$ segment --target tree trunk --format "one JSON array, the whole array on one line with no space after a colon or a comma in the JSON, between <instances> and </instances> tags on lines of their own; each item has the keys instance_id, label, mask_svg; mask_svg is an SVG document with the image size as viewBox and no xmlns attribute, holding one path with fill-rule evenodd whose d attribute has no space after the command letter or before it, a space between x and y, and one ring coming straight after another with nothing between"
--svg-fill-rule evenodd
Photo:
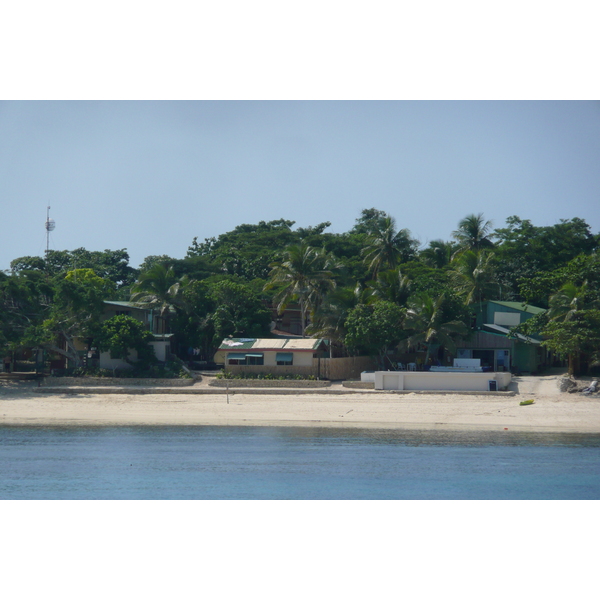
<instances>
[{"instance_id":1,"label":"tree trunk","mask_svg":"<svg viewBox=\"0 0 600 600\"><path fill-rule=\"evenodd\" d=\"M72 353L67 350L64 350L54 345L47 345L46 349L61 355L65 357L74 363L76 367L83 367L83 362L82 360L74 349L74 347Z\"/></svg>"},{"instance_id":2,"label":"tree trunk","mask_svg":"<svg viewBox=\"0 0 600 600\"><path fill-rule=\"evenodd\" d=\"M581 375L581 367L580 360L581 356L580 353L573 353L568 355L568 372L570 376L577 376Z\"/></svg>"},{"instance_id":3,"label":"tree trunk","mask_svg":"<svg viewBox=\"0 0 600 600\"><path fill-rule=\"evenodd\" d=\"M302 338L305 338L305 324L306 322L305 307L304 303L302 299L300 299L301 321L301 328Z\"/></svg>"}]
</instances>

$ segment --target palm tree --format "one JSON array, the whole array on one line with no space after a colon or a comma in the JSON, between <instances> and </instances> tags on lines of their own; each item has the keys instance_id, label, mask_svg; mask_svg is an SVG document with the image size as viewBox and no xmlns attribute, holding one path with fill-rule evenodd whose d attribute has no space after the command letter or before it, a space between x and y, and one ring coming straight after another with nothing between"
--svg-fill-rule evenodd
<instances>
[{"instance_id":1,"label":"palm tree","mask_svg":"<svg viewBox=\"0 0 600 600\"><path fill-rule=\"evenodd\" d=\"M277 309L281 313L290 302L296 301L300 304L302 337L304 338L308 315L312 316L326 293L336 287L332 269L339 266L333 256L327 254L323 249L319 249L309 246L305 240L299 244L290 246L284 251L284 260L271 264L270 280L263 289L268 290L281 286L273 298L278 304Z\"/></svg>"},{"instance_id":2,"label":"palm tree","mask_svg":"<svg viewBox=\"0 0 600 600\"><path fill-rule=\"evenodd\" d=\"M399 262L410 259L414 256L418 243L410 237L410 231L407 229L396 231L395 220L391 217L385 217L380 222L380 226L379 230L368 236L366 244L361 253L369 272L371 272L376 276L379 271L386 268L391 269L396 268Z\"/></svg>"},{"instance_id":3,"label":"palm tree","mask_svg":"<svg viewBox=\"0 0 600 600\"><path fill-rule=\"evenodd\" d=\"M376 279L367 283L367 304L380 300L386 300L404 306L410 295L411 283L407 276L403 276L399 268L383 271L378 272Z\"/></svg>"},{"instance_id":4,"label":"palm tree","mask_svg":"<svg viewBox=\"0 0 600 600\"><path fill-rule=\"evenodd\" d=\"M439 239L430 241L428 247L420 252L419 258L429 266L436 268L442 268L450 264L453 256L457 249L456 243L448 242Z\"/></svg>"},{"instance_id":5,"label":"palm tree","mask_svg":"<svg viewBox=\"0 0 600 600\"><path fill-rule=\"evenodd\" d=\"M495 275L493 263L494 256L488 251L482 250L478 251L466 250L455 259L452 264L451 277L458 291L465 299L466 304L479 303L481 309L482 301L499 295L500 287Z\"/></svg>"},{"instance_id":6,"label":"palm tree","mask_svg":"<svg viewBox=\"0 0 600 600\"><path fill-rule=\"evenodd\" d=\"M577 312L583 310L596 307L597 301L587 302L586 298L587 290L587 281L578 287L572 281L565 284L554 294L549 298L549 304L548 317L552 320L560 320L567 321L572 320L577 316Z\"/></svg>"},{"instance_id":7,"label":"palm tree","mask_svg":"<svg viewBox=\"0 0 600 600\"><path fill-rule=\"evenodd\" d=\"M460 221L458 225L458 229L452 234L459 244L461 250L471 250L476 251L491 248L495 246L491 240L492 235L490 232L492 225L492 221L485 221L482 212L477 215L473 214L467 216Z\"/></svg>"},{"instance_id":8,"label":"palm tree","mask_svg":"<svg viewBox=\"0 0 600 600\"><path fill-rule=\"evenodd\" d=\"M403 327L410 332L410 336L400 343L399 348L405 350L416 347L420 343L427 344L427 351L425 359L425 365L429 359L431 344L436 343L441 344L452 353L456 353L455 337L465 336L468 332L467 326L460 320L445 321L443 311L445 299L445 294L441 295L435 300L426 294L420 294L413 299L406 313Z\"/></svg>"},{"instance_id":9,"label":"palm tree","mask_svg":"<svg viewBox=\"0 0 600 600\"><path fill-rule=\"evenodd\" d=\"M157 263L140 275L137 282L132 286L131 301L145 308L157 310L164 324L164 329L167 330L173 307L179 304L183 287L188 284L187 277L177 278L172 267L161 263Z\"/></svg>"},{"instance_id":10,"label":"palm tree","mask_svg":"<svg viewBox=\"0 0 600 600\"><path fill-rule=\"evenodd\" d=\"M329 293L314 313L312 323L306 328L306 332L310 335L330 340L330 354L333 358L333 346L341 347L347 332L345 324L349 312L356 306L362 302L362 292L359 287L354 288L350 287L339 287Z\"/></svg>"},{"instance_id":11,"label":"palm tree","mask_svg":"<svg viewBox=\"0 0 600 600\"><path fill-rule=\"evenodd\" d=\"M586 280L580 287L571 282L567 282L554 294L549 298L549 308L546 314L550 323L550 327L556 326L574 328L580 333L584 333L586 317L597 308L600 303L597 299L589 299L588 284ZM570 374L578 374L580 369L581 347L579 349L568 353L568 366Z\"/></svg>"}]
</instances>

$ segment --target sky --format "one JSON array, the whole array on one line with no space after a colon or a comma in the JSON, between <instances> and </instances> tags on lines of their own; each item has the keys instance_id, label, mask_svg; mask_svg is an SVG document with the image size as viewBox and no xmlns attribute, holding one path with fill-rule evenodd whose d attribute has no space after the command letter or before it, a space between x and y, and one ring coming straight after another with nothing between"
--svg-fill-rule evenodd
<instances>
[{"instance_id":1,"label":"sky","mask_svg":"<svg viewBox=\"0 0 600 600\"><path fill-rule=\"evenodd\" d=\"M146 256L163 254L182 259L195 236L199 241L229 231L239 224L284 218L302 227L331 221L330 233L351 230L362 209L374 207L395 217L398 228L406 228L424 245L434 239L449 240L461 217L480 212L498 228L513 214L542 227L575 217L585 219L595 233L600 232L600 103L591 101L4 101L0 103L0 198L4 213L4 230L0 243L1 269L9 269L11 259L27 255L42 256L46 246L45 222L48 205L56 226L49 239L50 249L128 250L131 265L137 268Z\"/></svg>"}]
</instances>

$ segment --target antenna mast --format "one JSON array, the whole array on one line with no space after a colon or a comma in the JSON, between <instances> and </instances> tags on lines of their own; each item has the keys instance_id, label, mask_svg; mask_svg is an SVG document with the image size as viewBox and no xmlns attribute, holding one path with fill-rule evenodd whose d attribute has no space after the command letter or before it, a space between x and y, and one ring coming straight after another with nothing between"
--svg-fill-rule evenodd
<instances>
[{"instance_id":1,"label":"antenna mast","mask_svg":"<svg viewBox=\"0 0 600 600\"><path fill-rule=\"evenodd\" d=\"M47 232L46 237L47 237L46 252L46 260L48 259L49 245L49 238L50 232L54 230L56 225L54 220L49 217L50 206L48 206L47 209L47 218L45 223L45 227Z\"/></svg>"}]
</instances>

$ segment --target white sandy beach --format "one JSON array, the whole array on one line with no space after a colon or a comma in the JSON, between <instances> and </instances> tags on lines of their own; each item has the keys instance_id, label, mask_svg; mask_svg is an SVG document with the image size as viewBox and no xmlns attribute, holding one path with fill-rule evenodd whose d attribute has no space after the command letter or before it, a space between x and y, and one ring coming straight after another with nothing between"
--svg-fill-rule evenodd
<instances>
[{"instance_id":1,"label":"white sandy beach","mask_svg":"<svg viewBox=\"0 0 600 600\"><path fill-rule=\"evenodd\" d=\"M399 394L375 391L349 391L340 395L314 393L299 395L250 394L240 390L227 396L222 393L194 395L173 393L167 394L150 393L135 394L44 392L32 385L15 384L0 386L0 424L9 425L101 426L160 425L188 425L355 427L406 429L451 429L586 432L600 432L600 397L558 392L557 377L521 378L514 396L409 393ZM536 399L531 406L519 406L523 399ZM335 386L340 393L344 388Z\"/></svg>"}]
</instances>

